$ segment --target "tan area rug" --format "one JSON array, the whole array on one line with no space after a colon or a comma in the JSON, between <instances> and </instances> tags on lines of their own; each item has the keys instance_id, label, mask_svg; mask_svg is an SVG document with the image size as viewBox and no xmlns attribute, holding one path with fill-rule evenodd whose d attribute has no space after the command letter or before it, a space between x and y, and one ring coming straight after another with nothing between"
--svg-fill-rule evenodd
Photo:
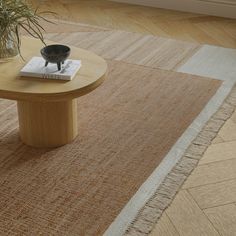
<instances>
[{"instance_id":1,"label":"tan area rug","mask_svg":"<svg viewBox=\"0 0 236 236\"><path fill-rule=\"evenodd\" d=\"M103 56L108 60L109 68L108 80L99 88L90 94L78 99L78 105L79 135L73 143L53 150L44 150L34 149L26 146L19 140L16 108L14 102L0 99L0 184L1 188L0 197L0 232L5 235L101 235L105 232L142 185L159 165L179 138L203 109L221 85L222 81L171 71L177 68L199 49L199 45L151 36L145 36L135 33L98 29L76 24L71 33L49 33L46 38L53 40L89 49ZM137 236L140 230L131 229L130 234ZM145 222L141 222L142 227L146 227ZM79 28L77 33L74 28Z\"/></svg>"}]
</instances>

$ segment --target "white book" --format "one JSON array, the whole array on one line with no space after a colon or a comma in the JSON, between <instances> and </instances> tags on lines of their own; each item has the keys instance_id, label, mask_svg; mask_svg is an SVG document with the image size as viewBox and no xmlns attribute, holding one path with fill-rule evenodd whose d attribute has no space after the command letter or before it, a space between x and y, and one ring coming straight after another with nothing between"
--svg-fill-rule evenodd
<instances>
[{"instance_id":1,"label":"white book","mask_svg":"<svg viewBox=\"0 0 236 236\"><path fill-rule=\"evenodd\" d=\"M20 72L20 76L30 77L34 77L46 79L65 80L72 80L73 78L79 70L81 66L81 61L79 60L73 60L69 59L64 62L64 64L62 64L61 71L58 71L57 64L55 64L49 63L47 67L45 67L45 61L43 58L39 57L33 57L22 69Z\"/></svg>"}]
</instances>

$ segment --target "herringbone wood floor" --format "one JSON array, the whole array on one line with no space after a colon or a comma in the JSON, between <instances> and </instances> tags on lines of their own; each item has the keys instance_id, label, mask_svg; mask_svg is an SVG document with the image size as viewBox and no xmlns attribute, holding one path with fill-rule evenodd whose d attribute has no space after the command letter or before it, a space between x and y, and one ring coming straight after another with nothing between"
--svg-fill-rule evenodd
<instances>
[{"instance_id":1,"label":"herringbone wood floor","mask_svg":"<svg viewBox=\"0 0 236 236\"><path fill-rule=\"evenodd\" d=\"M196 236L200 235L204 235L208 236L215 235L232 236L236 235L236 112L225 124L212 144L208 149L198 166L193 172L184 185L169 208L166 211L152 233L151 236L172 236L177 235L181 236L190 235Z\"/></svg>"},{"instance_id":2,"label":"herringbone wood floor","mask_svg":"<svg viewBox=\"0 0 236 236\"><path fill-rule=\"evenodd\" d=\"M233 236L236 235L236 112L231 119L226 123L213 143L208 149L198 166L194 171L180 191L171 205L162 216L151 235L156 236L195 236L204 235L208 236L215 235ZM44 9L56 11L62 19L108 27L113 28L152 34L206 44L213 44L227 47L236 48L236 21L234 20L173 11L121 4L110 2L103 0L46 0L43 6Z\"/></svg>"},{"instance_id":3,"label":"herringbone wood floor","mask_svg":"<svg viewBox=\"0 0 236 236\"><path fill-rule=\"evenodd\" d=\"M104 0L33 0L36 1L43 1L42 9L51 10L58 13L58 17L67 20L74 21L107 27L124 30L151 34L184 40L206 44L214 44L226 47L236 47L236 20L217 17L213 17L175 11L139 6L117 3Z\"/></svg>"}]
</instances>

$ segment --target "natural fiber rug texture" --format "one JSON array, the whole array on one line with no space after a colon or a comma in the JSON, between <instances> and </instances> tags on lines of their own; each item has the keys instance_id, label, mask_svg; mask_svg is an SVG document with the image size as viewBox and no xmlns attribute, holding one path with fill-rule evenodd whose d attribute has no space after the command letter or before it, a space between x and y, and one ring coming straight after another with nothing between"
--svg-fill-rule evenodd
<instances>
[{"instance_id":1,"label":"natural fiber rug texture","mask_svg":"<svg viewBox=\"0 0 236 236\"><path fill-rule=\"evenodd\" d=\"M0 235L102 235L107 229L106 235L117 235L122 234L108 229L131 199L143 184L162 162L171 149L208 103L222 86L223 81L188 74L175 71L197 52L201 46L195 44L128 32L116 31L89 26L68 24L67 30L72 32L60 33L60 26L57 33L54 29L47 34L48 39L92 50L107 59L109 66L108 78L102 86L91 93L78 99L79 136L71 144L55 149L34 149L23 144L19 139L16 107L14 102L0 99ZM135 228L129 235L140 235L142 230ZM175 162L175 156L173 156L171 162Z\"/></svg>"}]
</instances>

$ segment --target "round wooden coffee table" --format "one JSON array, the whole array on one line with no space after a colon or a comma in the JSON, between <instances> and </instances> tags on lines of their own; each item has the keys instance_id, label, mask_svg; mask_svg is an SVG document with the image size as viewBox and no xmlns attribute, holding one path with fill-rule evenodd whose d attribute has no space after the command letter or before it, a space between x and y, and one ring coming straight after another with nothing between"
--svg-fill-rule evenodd
<instances>
[{"instance_id":1,"label":"round wooden coffee table","mask_svg":"<svg viewBox=\"0 0 236 236\"><path fill-rule=\"evenodd\" d=\"M71 47L72 51L70 58L75 59L80 59L82 62L82 66L77 74L72 81L61 81L37 79L33 78L19 77L19 72L26 62L18 57L9 62L0 64L0 98L17 100L20 136L23 142L28 145L35 147L56 147L64 145L72 141L78 135L77 120L77 103L76 98L84 95L90 92L102 84L106 76L107 68L107 62L102 58L89 51L77 48ZM34 56L40 56L39 50L44 46L40 41L27 37L22 37L22 53L25 60L27 61Z\"/></svg>"}]
</instances>

